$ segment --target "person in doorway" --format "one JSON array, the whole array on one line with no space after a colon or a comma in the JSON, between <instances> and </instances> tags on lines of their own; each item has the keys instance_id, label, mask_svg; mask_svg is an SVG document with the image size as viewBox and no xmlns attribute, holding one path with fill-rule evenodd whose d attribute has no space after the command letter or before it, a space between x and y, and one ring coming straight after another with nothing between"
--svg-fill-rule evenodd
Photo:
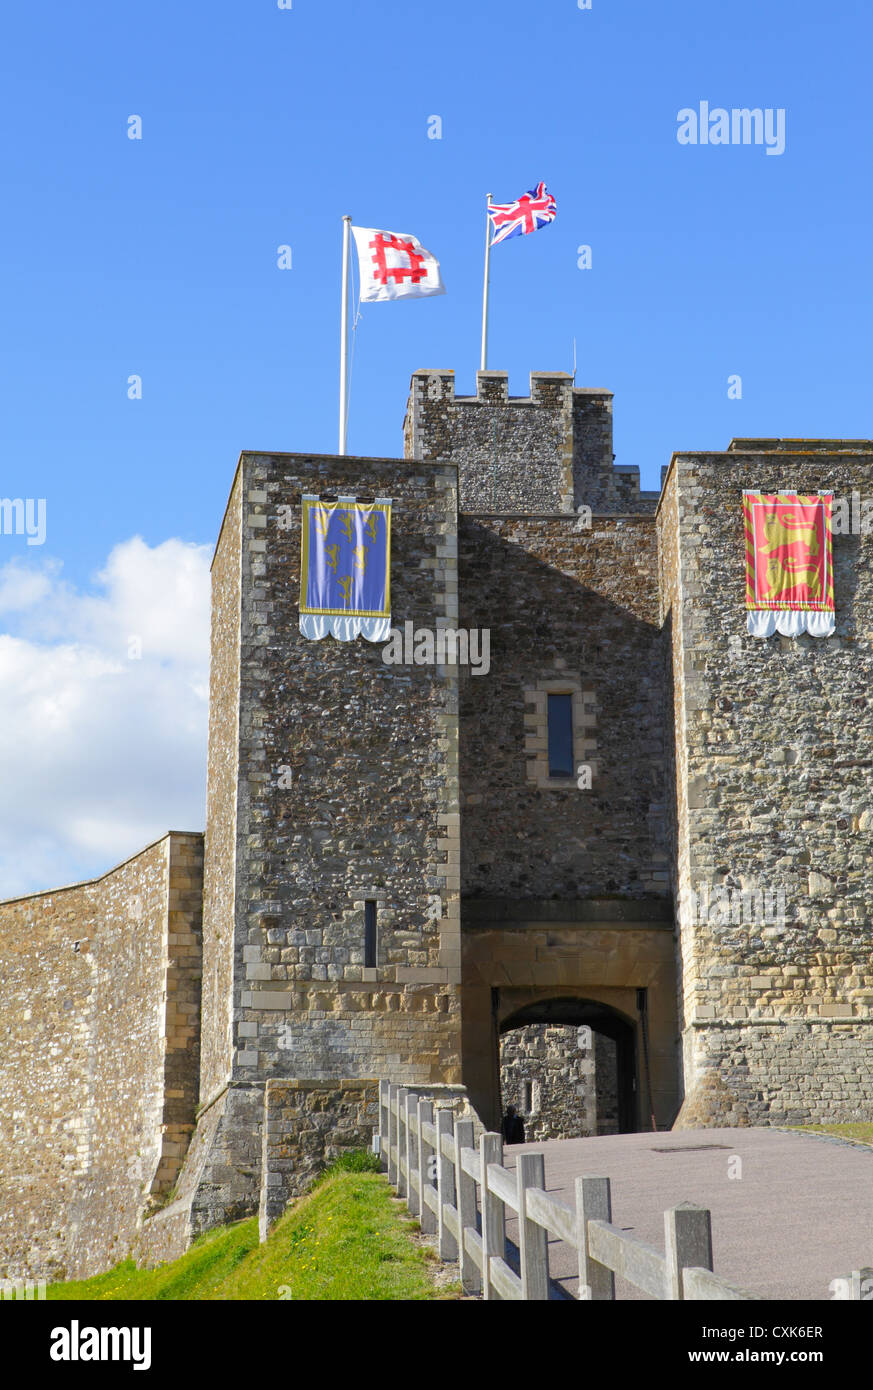
<instances>
[{"instance_id":1,"label":"person in doorway","mask_svg":"<svg viewBox=\"0 0 873 1390\"><path fill-rule=\"evenodd\" d=\"M503 1136L505 1144L521 1144L525 1142L525 1133L523 1120L517 1113L515 1106L509 1105L506 1110L503 1118L502 1127Z\"/></svg>"}]
</instances>

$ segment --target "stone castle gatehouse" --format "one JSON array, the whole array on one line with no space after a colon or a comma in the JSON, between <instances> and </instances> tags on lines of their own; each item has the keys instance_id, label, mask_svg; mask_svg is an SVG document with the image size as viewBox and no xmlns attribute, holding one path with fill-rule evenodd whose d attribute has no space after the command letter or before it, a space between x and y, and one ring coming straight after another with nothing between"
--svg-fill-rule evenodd
<instances>
[{"instance_id":1,"label":"stone castle gatehouse","mask_svg":"<svg viewBox=\"0 0 873 1390\"><path fill-rule=\"evenodd\" d=\"M873 1106L873 792L873 564L867 535L835 536L836 636L757 639L745 631L742 490L864 493L873 473L871 441L738 439L724 452L674 454L657 494L640 491L638 470L613 464L610 392L577 388L565 373L533 373L528 398L509 398L506 373L479 373L476 397L457 397L451 371L414 373L401 459L242 453L214 559L206 835L173 833L96 882L0 904L4 1041L0 1100L0 1276L83 1277L135 1250L150 1262L180 1252L196 1231L258 1211L268 1220L336 1148L368 1141L379 1077L473 1110L488 1128L501 1122L501 1040L589 1028L612 1072L595 1080L612 1129L867 1119ZM393 498L392 623L490 633L488 676L454 664L385 664L378 643L305 640L297 628L301 496ZM699 911L702 895L779 889L785 910L776 915Z\"/></svg>"}]
</instances>

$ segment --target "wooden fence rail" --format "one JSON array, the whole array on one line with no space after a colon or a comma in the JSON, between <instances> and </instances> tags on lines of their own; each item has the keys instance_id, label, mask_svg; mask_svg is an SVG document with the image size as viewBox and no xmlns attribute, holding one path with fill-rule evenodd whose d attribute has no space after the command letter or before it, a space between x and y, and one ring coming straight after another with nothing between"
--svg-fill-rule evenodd
<instances>
[{"instance_id":1,"label":"wooden fence rail","mask_svg":"<svg viewBox=\"0 0 873 1390\"><path fill-rule=\"evenodd\" d=\"M503 1167L503 1143L500 1134L484 1133L474 1147L473 1120L456 1120L452 1112L416 1095L416 1091L381 1081L379 1103L379 1149L389 1180L426 1233L436 1234L440 1259L459 1262L463 1290L491 1300L548 1300L550 1287L548 1241L550 1235L575 1249L578 1260L580 1301L614 1301L616 1274L656 1300L754 1300L758 1297L713 1273L710 1211L685 1202L665 1212L664 1253L613 1225L609 1178L586 1175L575 1179L575 1208L546 1192L543 1154L519 1153L514 1172ZM864 1269L830 1284L833 1298L873 1299L873 1269ZM518 1218L518 1274L506 1260L506 1209Z\"/></svg>"}]
</instances>

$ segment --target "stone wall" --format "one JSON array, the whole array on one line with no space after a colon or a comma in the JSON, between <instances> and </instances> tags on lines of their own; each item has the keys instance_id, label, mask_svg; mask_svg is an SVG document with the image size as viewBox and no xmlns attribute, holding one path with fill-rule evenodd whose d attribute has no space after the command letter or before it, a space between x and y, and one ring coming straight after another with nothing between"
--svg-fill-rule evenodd
<instances>
[{"instance_id":1,"label":"stone wall","mask_svg":"<svg viewBox=\"0 0 873 1390\"><path fill-rule=\"evenodd\" d=\"M744 604L745 565L742 490L863 493L873 455L854 446L757 441L752 450L675 456L659 515L665 602L671 612L676 706L678 911L681 923L682 1009L688 1113L694 1113L695 1091L713 1067L754 1123L867 1118L873 1106L873 961L871 951L873 908L873 802L870 795L869 748L873 735L873 539L862 534L833 537L837 630L831 639L749 637ZM705 891L785 893L784 921L695 907L691 894Z\"/></svg>"},{"instance_id":2,"label":"stone wall","mask_svg":"<svg viewBox=\"0 0 873 1390\"><path fill-rule=\"evenodd\" d=\"M414 374L404 431L405 452L409 458L430 458L458 462L459 508L463 511L571 511L573 490L572 423L570 380L563 374L532 377L531 399L508 398L508 374L499 372L477 373L477 398L454 397L454 372Z\"/></svg>"},{"instance_id":3,"label":"stone wall","mask_svg":"<svg viewBox=\"0 0 873 1390\"><path fill-rule=\"evenodd\" d=\"M750 1021L740 1024L716 1023L695 1029L692 1057L695 1065L694 1082L675 1127L679 1129L717 1126L758 1124L791 1125L837 1121L869 1121L871 1116L870 1079L873 1074L873 1028L848 1021L809 1021L787 1016L771 1021Z\"/></svg>"},{"instance_id":4,"label":"stone wall","mask_svg":"<svg viewBox=\"0 0 873 1390\"><path fill-rule=\"evenodd\" d=\"M650 519L595 519L592 529L579 531L573 518L460 519L461 625L490 630L490 673L485 677L461 676L462 883L465 895L581 898L606 894L667 896L671 890L667 806L664 665L658 618L656 533ZM582 724L576 758L593 766L592 788L579 789L576 777L545 782L528 774L545 746L543 722L547 689L579 689Z\"/></svg>"},{"instance_id":5,"label":"stone wall","mask_svg":"<svg viewBox=\"0 0 873 1390\"><path fill-rule=\"evenodd\" d=\"M585 1043L582 1029L568 1025L532 1024L505 1032L500 1039L501 1094L503 1113L512 1104L524 1122L526 1141L589 1136L598 1133L593 1033Z\"/></svg>"},{"instance_id":6,"label":"stone wall","mask_svg":"<svg viewBox=\"0 0 873 1390\"><path fill-rule=\"evenodd\" d=\"M392 622L438 627L456 615L455 473L451 468L391 460L244 456L245 518L240 716L241 822L237 853L237 947L235 1080L343 1078L394 1071L397 1081L457 1081L459 1065L456 989L460 976L457 876L457 702L452 682L440 667L385 665L380 645L367 642L309 641L297 630L300 553L299 504L302 493L393 496L392 523ZM373 968L364 966L365 901L377 902L378 958ZM280 506L291 506L295 524L286 530L279 525ZM291 786L279 786L282 766L290 768Z\"/></svg>"},{"instance_id":7,"label":"stone wall","mask_svg":"<svg viewBox=\"0 0 873 1390\"><path fill-rule=\"evenodd\" d=\"M619 1133L617 1050L614 1040L587 1027L550 1024L530 1024L503 1032L500 1039L500 1081L503 1114L513 1104L525 1124L525 1142L615 1134Z\"/></svg>"},{"instance_id":8,"label":"stone wall","mask_svg":"<svg viewBox=\"0 0 873 1390\"><path fill-rule=\"evenodd\" d=\"M147 1215L138 1233L134 1251L138 1263L149 1267L184 1255L192 1237L216 1225L251 1214L251 1177L260 1173L263 1087L234 1087L231 1083L198 1109L196 1130L191 1140L171 1203Z\"/></svg>"},{"instance_id":9,"label":"stone wall","mask_svg":"<svg viewBox=\"0 0 873 1390\"><path fill-rule=\"evenodd\" d=\"M202 836L172 833L96 881L0 904L0 970L3 980L3 1044L0 1064L0 1278L82 1278L101 1271L127 1255L145 1210L172 1188L194 1123L198 1069Z\"/></svg>"},{"instance_id":10,"label":"stone wall","mask_svg":"<svg viewBox=\"0 0 873 1390\"><path fill-rule=\"evenodd\" d=\"M200 1088L204 1105L225 1086L231 1075L233 1056L232 999L236 959L234 944L235 872L239 829L237 814L239 758L240 626L241 604L243 481L241 464L234 479L212 566L209 735L207 761L207 816L204 855L203 947L204 985Z\"/></svg>"},{"instance_id":11,"label":"stone wall","mask_svg":"<svg viewBox=\"0 0 873 1390\"><path fill-rule=\"evenodd\" d=\"M597 512L653 514L658 493L640 491L639 469L635 466L612 467L612 392L574 387L570 375L560 372L531 372L529 397L509 397L507 372L478 372L476 397L455 396L454 371L421 371L414 373L404 426L404 451L407 457L458 463L460 512L474 513L570 513L582 504Z\"/></svg>"},{"instance_id":12,"label":"stone wall","mask_svg":"<svg viewBox=\"0 0 873 1390\"><path fill-rule=\"evenodd\" d=\"M477 1107L492 1125L500 1118L495 1012L508 984L552 985L582 995L604 989L635 1009L638 988L652 991L656 1028L657 1109L662 1124L676 1113L675 988L672 943L660 934L635 957L625 949L632 938L608 931L608 899L627 923L672 914L667 717L670 704L658 601L658 557L653 494L640 493L637 469L613 467L611 393L576 389L564 373L531 373L530 398L510 398L506 373L478 373L476 398L456 397L451 372L416 372L405 425L406 456L451 461L458 467L460 627L490 633L490 670L486 677L460 673L461 874L464 934L464 1076ZM551 692L572 695L575 761L591 770L591 787L548 774L547 707ZM554 930L540 932L543 899L555 909ZM474 908L485 905L495 929L483 935ZM594 511L590 527L572 511L583 504Z\"/></svg>"},{"instance_id":13,"label":"stone wall","mask_svg":"<svg viewBox=\"0 0 873 1390\"><path fill-rule=\"evenodd\" d=\"M265 1240L270 1226L284 1211L289 1201L302 1194L326 1165L346 1152L371 1146L372 1137L379 1129L378 1081L356 1078L327 1082L270 1079L266 1082L259 1215L261 1241Z\"/></svg>"},{"instance_id":14,"label":"stone wall","mask_svg":"<svg viewBox=\"0 0 873 1390\"><path fill-rule=\"evenodd\" d=\"M162 1197L175 1186L195 1125L195 1112L201 1095L199 1090L202 990L203 835L172 834L168 837L169 875L167 906L167 952L162 1159L151 1188ZM115 1026L111 1017L107 1026Z\"/></svg>"}]
</instances>

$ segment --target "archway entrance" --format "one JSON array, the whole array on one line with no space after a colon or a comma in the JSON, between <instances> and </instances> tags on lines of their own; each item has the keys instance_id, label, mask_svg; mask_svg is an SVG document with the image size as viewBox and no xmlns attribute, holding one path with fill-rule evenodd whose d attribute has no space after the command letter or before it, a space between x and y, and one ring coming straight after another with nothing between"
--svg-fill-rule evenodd
<instances>
[{"instance_id":1,"label":"archway entrance","mask_svg":"<svg viewBox=\"0 0 873 1390\"><path fill-rule=\"evenodd\" d=\"M498 1022L498 1070L502 1113L511 1103L524 1121L526 1140L634 1132L638 1126L636 1032L635 1023L607 1004L583 998L561 997L532 1001Z\"/></svg>"}]
</instances>

